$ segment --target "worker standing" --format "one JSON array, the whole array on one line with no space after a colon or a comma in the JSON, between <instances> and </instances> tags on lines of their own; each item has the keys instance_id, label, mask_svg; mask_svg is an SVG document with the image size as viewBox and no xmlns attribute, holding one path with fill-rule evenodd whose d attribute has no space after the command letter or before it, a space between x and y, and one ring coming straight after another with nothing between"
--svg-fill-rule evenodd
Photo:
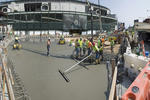
<instances>
[{"instance_id":1,"label":"worker standing","mask_svg":"<svg viewBox=\"0 0 150 100\"><path fill-rule=\"evenodd\" d=\"M95 43L93 41L93 50L95 54L96 52L95 63L96 64L100 63L99 62L99 49Z\"/></svg>"},{"instance_id":2,"label":"worker standing","mask_svg":"<svg viewBox=\"0 0 150 100\"><path fill-rule=\"evenodd\" d=\"M83 55L85 56L86 55L86 51L87 47L86 46L86 40L84 38L83 42L82 47L83 45Z\"/></svg>"},{"instance_id":3,"label":"worker standing","mask_svg":"<svg viewBox=\"0 0 150 100\"><path fill-rule=\"evenodd\" d=\"M80 54L79 54L81 58L82 54L82 42L83 44L82 39L81 37L78 42L79 42L80 47L79 50Z\"/></svg>"},{"instance_id":4,"label":"worker standing","mask_svg":"<svg viewBox=\"0 0 150 100\"><path fill-rule=\"evenodd\" d=\"M40 42L42 42L42 34L40 32Z\"/></svg>"},{"instance_id":5,"label":"worker standing","mask_svg":"<svg viewBox=\"0 0 150 100\"><path fill-rule=\"evenodd\" d=\"M79 41L80 40L76 39L75 44L75 49L76 55L76 59L78 59L79 55L79 50L80 44L79 46Z\"/></svg>"},{"instance_id":6,"label":"worker standing","mask_svg":"<svg viewBox=\"0 0 150 100\"><path fill-rule=\"evenodd\" d=\"M99 54L99 58L98 62L99 64L102 58L103 61L103 46L101 42L101 41L100 37L98 41Z\"/></svg>"},{"instance_id":7,"label":"worker standing","mask_svg":"<svg viewBox=\"0 0 150 100\"><path fill-rule=\"evenodd\" d=\"M111 53L115 52L114 51L113 49L114 47L114 41L111 37L111 44L110 42L111 46Z\"/></svg>"},{"instance_id":8,"label":"worker standing","mask_svg":"<svg viewBox=\"0 0 150 100\"><path fill-rule=\"evenodd\" d=\"M100 37L98 40L98 47L99 49L102 45Z\"/></svg>"},{"instance_id":9,"label":"worker standing","mask_svg":"<svg viewBox=\"0 0 150 100\"><path fill-rule=\"evenodd\" d=\"M50 38L49 36L47 43L47 56L49 56L50 47L51 43Z\"/></svg>"},{"instance_id":10,"label":"worker standing","mask_svg":"<svg viewBox=\"0 0 150 100\"><path fill-rule=\"evenodd\" d=\"M99 64L102 59L103 61L103 46L100 46L99 51L99 58L98 62Z\"/></svg>"},{"instance_id":11,"label":"worker standing","mask_svg":"<svg viewBox=\"0 0 150 100\"><path fill-rule=\"evenodd\" d=\"M105 38L104 36L101 40L102 44L102 45L104 48Z\"/></svg>"},{"instance_id":12,"label":"worker standing","mask_svg":"<svg viewBox=\"0 0 150 100\"><path fill-rule=\"evenodd\" d=\"M92 45L91 41L88 41L88 47L87 45L88 50L88 54L89 56L92 51Z\"/></svg>"},{"instance_id":13,"label":"worker standing","mask_svg":"<svg viewBox=\"0 0 150 100\"><path fill-rule=\"evenodd\" d=\"M72 46L72 40L70 40L69 45L70 46Z\"/></svg>"}]
</instances>

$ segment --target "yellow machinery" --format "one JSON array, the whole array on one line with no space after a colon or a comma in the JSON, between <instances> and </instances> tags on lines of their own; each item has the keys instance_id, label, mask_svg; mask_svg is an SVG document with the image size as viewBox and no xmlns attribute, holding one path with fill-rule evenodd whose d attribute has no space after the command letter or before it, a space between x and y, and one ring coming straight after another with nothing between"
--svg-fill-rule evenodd
<instances>
[{"instance_id":1,"label":"yellow machinery","mask_svg":"<svg viewBox=\"0 0 150 100\"><path fill-rule=\"evenodd\" d=\"M117 37L113 36L109 37L109 43L111 40L112 39L116 42L117 41Z\"/></svg>"},{"instance_id":2,"label":"yellow machinery","mask_svg":"<svg viewBox=\"0 0 150 100\"><path fill-rule=\"evenodd\" d=\"M15 41L13 45L13 49L21 49L22 47L22 46L19 42L18 38L16 36Z\"/></svg>"},{"instance_id":3,"label":"yellow machinery","mask_svg":"<svg viewBox=\"0 0 150 100\"><path fill-rule=\"evenodd\" d=\"M14 43L13 45L13 49L21 49L22 47L22 45L18 43Z\"/></svg>"},{"instance_id":4,"label":"yellow machinery","mask_svg":"<svg viewBox=\"0 0 150 100\"><path fill-rule=\"evenodd\" d=\"M59 41L59 44L65 44L65 39L61 37Z\"/></svg>"}]
</instances>

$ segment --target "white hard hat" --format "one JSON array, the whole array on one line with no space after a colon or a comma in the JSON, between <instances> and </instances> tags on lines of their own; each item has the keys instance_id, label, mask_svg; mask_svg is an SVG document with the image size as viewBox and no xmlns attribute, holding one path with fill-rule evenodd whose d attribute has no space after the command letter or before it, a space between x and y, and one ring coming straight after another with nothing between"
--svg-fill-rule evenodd
<instances>
[{"instance_id":1,"label":"white hard hat","mask_svg":"<svg viewBox=\"0 0 150 100\"><path fill-rule=\"evenodd\" d=\"M16 40L18 40L18 37L15 37Z\"/></svg>"},{"instance_id":2,"label":"white hard hat","mask_svg":"<svg viewBox=\"0 0 150 100\"><path fill-rule=\"evenodd\" d=\"M47 39L50 40L50 37Z\"/></svg>"}]
</instances>

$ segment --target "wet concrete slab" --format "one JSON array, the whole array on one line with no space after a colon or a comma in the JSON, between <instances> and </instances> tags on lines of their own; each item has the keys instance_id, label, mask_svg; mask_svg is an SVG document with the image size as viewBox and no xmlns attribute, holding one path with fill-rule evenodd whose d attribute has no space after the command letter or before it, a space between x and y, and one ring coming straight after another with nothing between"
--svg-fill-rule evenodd
<instances>
[{"instance_id":1,"label":"wet concrete slab","mask_svg":"<svg viewBox=\"0 0 150 100\"><path fill-rule=\"evenodd\" d=\"M12 50L12 47L9 47L9 51L8 55L11 60L13 61L14 65L16 68L16 70L21 77L24 82L25 87L27 88L28 92L31 97L32 100L106 100L106 96L105 93L107 90L107 70L105 64L97 65L92 65L86 66L90 69L88 70L80 66L74 69L71 73L67 74L68 78L70 79L70 83L66 83L66 82L58 72L58 68L59 69L63 70L71 66L76 63L75 61L70 58L71 53L72 55L73 48L66 45L56 45L58 44L53 42L51 47L50 54L51 54L48 58L46 55L46 44L45 42L39 43L28 42L24 42L23 44L22 42L23 48L24 49L18 50Z\"/></svg>"}]
</instances>

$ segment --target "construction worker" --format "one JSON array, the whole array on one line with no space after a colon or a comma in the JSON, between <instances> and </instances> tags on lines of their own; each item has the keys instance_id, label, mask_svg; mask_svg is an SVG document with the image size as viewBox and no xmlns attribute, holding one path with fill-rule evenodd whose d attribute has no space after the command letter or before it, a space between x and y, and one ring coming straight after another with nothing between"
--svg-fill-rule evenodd
<instances>
[{"instance_id":1,"label":"construction worker","mask_svg":"<svg viewBox=\"0 0 150 100\"><path fill-rule=\"evenodd\" d=\"M135 48L135 52L139 57L140 55L140 48L138 47Z\"/></svg>"},{"instance_id":2,"label":"construction worker","mask_svg":"<svg viewBox=\"0 0 150 100\"><path fill-rule=\"evenodd\" d=\"M88 54L89 56L92 51L92 45L91 41L88 40L88 45L87 46L88 50Z\"/></svg>"},{"instance_id":3,"label":"construction worker","mask_svg":"<svg viewBox=\"0 0 150 100\"><path fill-rule=\"evenodd\" d=\"M42 34L40 32L40 43L42 40Z\"/></svg>"},{"instance_id":4,"label":"construction worker","mask_svg":"<svg viewBox=\"0 0 150 100\"><path fill-rule=\"evenodd\" d=\"M134 32L133 30L132 32L132 40L133 38L135 33Z\"/></svg>"},{"instance_id":5,"label":"construction worker","mask_svg":"<svg viewBox=\"0 0 150 100\"><path fill-rule=\"evenodd\" d=\"M111 53L115 52L114 51L113 49L114 45L114 41L112 37L111 40L111 44L110 42L111 48Z\"/></svg>"},{"instance_id":6,"label":"construction worker","mask_svg":"<svg viewBox=\"0 0 150 100\"><path fill-rule=\"evenodd\" d=\"M18 37L15 37L15 44L18 43L19 43L19 41Z\"/></svg>"},{"instance_id":7,"label":"construction worker","mask_svg":"<svg viewBox=\"0 0 150 100\"><path fill-rule=\"evenodd\" d=\"M102 46L104 46L105 40L104 36L101 40L102 44Z\"/></svg>"},{"instance_id":8,"label":"construction worker","mask_svg":"<svg viewBox=\"0 0 150 100\"><path fill-rule=\"evenodd\" d=\"M99 64L102 58L103 61L103 46L101 42L101 41L100 37L98 41L99 54Z\"/></svg>"},{"instance_id":9,"label":"construction worker","mask_svg":"<svg viewBox=\"0 0 150 100\"><path fill-rule=\"evenodd\" d=\"M49 36L47 43L47 56L49 56L50 47L51 43L50 38Z\"/></svg>"},{"instance_id":10,"label":"construction worker","mask_svg":"<svg viewBox=\"0 0 150 100\"><path fill-rule=\"evenodd\" d=\"M83 45L83 55L85 56L86 55L86 51L87 47L86 44L86 40L84 38L83 42L82 47Z\"/></svg>"},{"instance_id":11,"label":"construction worker","mask_svg":"<svg viewBox=\"0 0 150 100\"><path fill-rule=\"evenodd\" d=\"M95 43L94 41L93 44L93 50L95 54L96 52L95 63L96 64L100 63L99 62L99 49Z\"/></svg>"},{"instance_id":12,"label":"construction worker","mask_svg":"<svg viewBox=\"0 0 150 100\"><path fill-rule=\"evenodd\" d=\"M72 40L70 40L69 45L70 46L72 46Z\"/></svg>"},{"instance_id":13,"label":"construction worker","mask_svg":"<svg viewBox=\"0 0 150 100\"><path fill-rule=\"evenodd\" d=\"M78 41L80 46L79 50L80 54L80 58L82 55L82 42L83 44L82 39L81 37Z\"/></svg>"},{"instance_id":14,"label":"construction worker","mask_svg":"<svg viewBox=\"0 0 150 100\"><path fill-rule=\"evenodd\" d=\"M15 37L15 40L13 45L13 49L21 49L21 47L22 47L18 38L19 37Z\"/></svg>"},{"instance_id":15,"label":"construction worker","mask_svg":"<svg viewBox=\"0 0 150 100\"><path fill-rule=\"evenodd\" d=\"M102 45L100 37L98 40L98 47L99 49Z\"/></svg>"},{"instance_id":16,"label":"construction worker","mask_svg":"<svg viewBox=\"0 0 150 100\"><path fill-rule=\"evenodd\" d=\"M98 62L99 64L102 59L103 61L103 46L101 45L99 49L99 58Z\"/></svg>"},{"instance_id":17,"label":"construction worker","mask_svg":"<svg viewBox=\"0 0 150 100\"><path fill-rule=\"evenodd\" d=\"M76 57L77 60L79 56L79 48L80 46L78 38L77 40L76 38L75 45Z\"/></svg>"}]
</instances>

